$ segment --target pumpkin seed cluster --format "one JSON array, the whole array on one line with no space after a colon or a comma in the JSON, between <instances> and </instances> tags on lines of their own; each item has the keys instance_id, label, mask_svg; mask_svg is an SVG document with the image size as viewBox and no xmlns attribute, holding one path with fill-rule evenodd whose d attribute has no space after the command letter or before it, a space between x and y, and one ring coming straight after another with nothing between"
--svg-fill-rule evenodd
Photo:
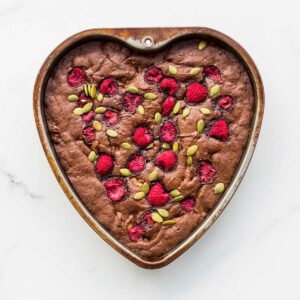
<instances>
[{"instance_id":1,"label":"pumpkin seed cluster","mask_svg":"<svg viewBox=\"0 0 300 300\"><path fill-rule=\"evenodd\" d=\"M101 156L97 152L97 148L92 142L106 138L110 141L114 140L114 149L119 149L120 156L139 152L143 158L147 151L154 149L162 156L154 161L155 166L142 182L136 180L140 172L145 172L147 168L138 171L134 169L140 166L130 162L120 168L118 178L112 177L113 161L111 167L103 177L99 176L100 180L111 178L126 190L128 181L132 180L139 188L133 195L132 200L137 202L149 200L152 187L163 179L163 173L170 171L166 167L175 161L171 171L176 171L177 155L185 157L187 170L197 169L201 158L199 149L200 143L196 142L186 147L181 141L176 122L181 119L187 127L193 125L193 132L198 140L205 137L218 139L220 143L227 141L227 136L218 134L221 123L216 124L213 117L217 108L215 103L221 98L222 84L221 72L216 66L192 66L188 71L189 81L186 86L186 98L179 100L175 98L179 87L176 77L183 75L181 66L170 64L164 72L157 67L145 71L145 81L158 87L148 89L143 86L137 86L130 84L123 86L124 93L123 98L125 113L116 110L107 104L122 85L111 78L104 78L99 85L95 83L84 83L79 93L73 93L68 96L68 102L73 103L72 110L74 115L82 118L83 128L82 132L84 140L91 149L87 155L87 159L95 165L95 170L101 174ZM149 123L150 113L152 119L151 128L157 128L161 135L159 139L153 138L149 128L144 129L144 134L134 132L133 137L124 137L118 124L128 114L132 114ZM196 202L185 195L186 191L181 191L179 187L162 195L169 198L167 205L182 205L182 209L186 212L192 212ZM165 207L152 207L150 218L154 223L168 226L176 224L176 218L170 218L170 212ZM207 174L215 174L215 169L211 166L205 165L206 170L203 174L202 184L212 184L212 179L206 179ZM211 191L217 195L222 193L225 189L224 183L220 182L211 187ZM198 45L199 53L205 52L209 45L203 40ZM157 101L157 111L153 113L148 108L150 102ZM127 193L122 191L122 198L116 200L111 197L111 201L120 201L125 199ZM229 99L225 98L222 103L223 107L227 107ZM109 197L109 185L106 180L105 186ZM163 78L157 79L152 77L157 74ZM167 103L167 97L174 97ZM165 102L160 106L161 99ZM159 94L164 92L164 98ZM147 76L151 71L151 76Z\"/></svg>"}]
</instances>

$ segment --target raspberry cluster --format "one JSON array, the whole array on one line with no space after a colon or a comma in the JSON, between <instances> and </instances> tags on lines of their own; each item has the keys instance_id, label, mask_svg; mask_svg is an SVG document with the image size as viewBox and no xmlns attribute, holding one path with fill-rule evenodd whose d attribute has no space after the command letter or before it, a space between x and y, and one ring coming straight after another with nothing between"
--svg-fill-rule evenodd
<instances>
[{"instance_id":1,"label":"raspberry cluster","mask_svg":"<svg viewBox=\"0 0 300 300\"><path fill-rule=\"evenodd\" d=\"M89 159L95 163L95 171L98 177L102 181L111 202L118 202L128 197L127 177L136 176L145 170L147 161L143 155L155 140L159 140L161 144L173 144L173 148L162 148L153 161L155 165L164 172L172 172L177 166L177 151L174 146L178 141L179 132L176 124L173 119L175 107L178 101L176 97L180 85L173 76L167 76L155 65L145 71L144 78L147 83L157 85L159 91L164 92L164 99L160 109L159 130L159 136L155 137L149 127L142 123L133 130L132 143L140 149L140 153L131 157L120 172L124 177L111 176L115 167L113 155L105 153L99 153ZM97 131L101 130L102 126L96 117L100 113L102 119L107 128L111 128L121 120L120 112L112 108L99 106L99 102L105 97L111 97L119 92L119 84L115 79L107 77L102 80L97 88L87 82L85 72L81 67L75 67L67 74L67 82L74 89L84 85L83 90L78 95L70 98L75 99L76 105L74 113L81 116L83 124L82 134L86 143L89 145L96 139ZM165 222L160 216L154 215L156 207L163 207L172 201L177 199L180 204L182 213L193 213L196 201L191 197L183 197L179 194L172 197L170 193L158 179L154 178L147 183L144 190L135 197L136 201L146 197L150 209L143 213L143 217L129 229L129 237L131 241L136 242L144 236L144 229L153 226L157 223ZM185 99L186 103L191 106L199 105L208 99L210 92L207 87L204 79L207 78L219 85L223 83L221 72L216 66L211 65L203 67L203 81L186 81ZM213 120L203 134L225 143L229 138L229 129L227 121L223 118ZM137 113L144 100L143 95L138 93L136 88L133 87L122 95L123 109L129 113ZM212 183L216 174L216 170L210 161L205 160L199 162L197 167L200 185ZM230 111L234 105L234 99L228 94L214 98L216 108L224 113ZM118 134L112 129L108 129L107 134L111 139ZM166 224L174 224L165 214ZM131 144L125 145L130 148Z\"/></svg>"}]
</instances>

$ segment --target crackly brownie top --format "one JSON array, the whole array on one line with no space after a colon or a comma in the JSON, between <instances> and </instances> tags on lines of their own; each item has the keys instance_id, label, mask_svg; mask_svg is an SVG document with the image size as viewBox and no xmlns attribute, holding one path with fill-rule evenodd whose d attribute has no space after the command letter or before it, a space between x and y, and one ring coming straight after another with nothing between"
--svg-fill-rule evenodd
<instances>
[{"instance_id":1,"label":"crackly brownie top","mask_svg":"<svg viewBox=\"0 0 300 300\"><path fill-rule=\"evenodd\" d=\"M65 55L56 66L47 84L45 95L45 115L57 155L76 192L90 211L109 232L122 243L139 255L152 260L165 254L190 234L204 219L217 202L234 175L248 138L252 120L253 92L251 83L242 63L230 52L215 44L194 39L177 42L157 53L145 54L136 52L116 42L104 41L89 42L76 47Z\"/></svg>"}]
</instances>

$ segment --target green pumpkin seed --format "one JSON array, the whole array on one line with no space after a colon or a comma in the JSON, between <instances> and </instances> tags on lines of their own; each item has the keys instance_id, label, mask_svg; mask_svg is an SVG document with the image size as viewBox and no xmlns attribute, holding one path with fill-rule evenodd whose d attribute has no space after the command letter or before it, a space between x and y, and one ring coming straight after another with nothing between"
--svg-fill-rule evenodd
<instances>
[{"instance_id":1,"label":"green pumpkin seed","mask_svg":"<svg viewBox=\"0 0 300 300\"><path fill-rule=\"evenodd\" d=\"M78 100L80 98L78 96L73 94L74 95L70 95L69 94L68 99L70 102L74 102Z\"/></svg>"},{"instance_id":2,"label":"green pumpkin seed","mask_svg":"<svg viewBox=\"0 0 300 300\"><path fill-rule=\"evenodd\" d=\"M177 102L174 107L173 109L173 113L176 114L180 111L181 106L180 102Z\"/></svg>"},{"instance_id":3,"label":"green pumpkin seed","mask_svg":"<svg viewBox=\"0 0 300 300\"><path fill-rule=\"evenodd\" d=\"M169 216L169 212L165 209L164 209L161 208L157 209L157 211L161 217L162 216L164 218L170 217Z\"/></svg>"},{"instance_id":4,"label":"green pumpkin seed","mask_svg":"<svg viewBox=\"0 0 300 300\"><path fill-rule=\"evenodd\" d=\"M162 120L162 116L161 113L157 112L156 111L155 116L154 118L156 123L159 124L160 124Z\"/></svg>"},{"instance_id":5,"label":"green pumpkin seed","mask_svg":"<svg viewBox=\"0 0 300 300\"><path fill-rule=\"evenodd\" d=\"M173 199L174 202L179 202L183 200L184 198L185 197L181 195L179 196L178 196L174 198Z\"/></svg>"},{"instance_id":6,"label":"green pumpkin seed","mask_svg":"<svg viewBox=\"0 0 300 300\"><path fill-rule=\"evenodd\" d=\"M131 150L132 148L131 144L127 143L128 142L123 142L121 145L122 148L126 150Z\"/></svg>"},{"instance_id":7,"label":"green pumpkin seed","mask_svg":"<svg viewBox=\"0 0 300 300\"><path fill-rule=\"evenodd\" d=\"M166 149L170 149L171 148L169 144L167 143L163 143L161 147L161 148Z\"/></svg>"},{"instance_id":8,"label":"green pumpkin seed","mask_svg":"<svg viewBox=\"0 0 300 300\"><path fill-rule=\"evenodd\" d=\"M99 121L95 120L93 122L93 126L95 130L99 132L100 131L102 130L102 125Z\"/></svg>"},{"instance_id":9,"label":"green pumpkin seed","mask_svg":"<svg viewBox=\"0 0 300 300\"><path fill-rule=\"evenodd\" d=\"M195 76L198 75L201 69L199 67L195 67L191 69L189 73L191 76Z\"/></svg>"},{"instance_id":10,"label":"green pumpkin seed","mask_svg":"<svg viewBox=\"0 0 300 300\"><path fill-rule=\"evenodd\" d=\"M143 192L139 192L135 194L134 197L135 200L140 200L144 198L145 197L145 193Z\"/></svg>"},{"instance_id":11,"label":"green pumpkin seed","mask_svg":"<svg viewBox=\"0 0 300 300\"><path fill-rule=\"evenodd\" d=\"M120 174L126 177L133 175L132 174L130 170L126 168L121 168L120 170Z\"/></svg>"},{"instance_id":12,"label":"green pumpkin seed","mask_svg":"<svg viewBox=\"0 0 300 300\"><path fill-rule=\"evenodd\" d=\"M180 195L180 193L176 188L174 191L173 189L170 193L171 197L174 198Z\"/></svg>"},{"instance_id":13,"label":"green pumpkin seed","mask_svg":"<svg viewBox=\"0 0 300 300\"><path fill-rule=\"evenodd\" d=\"M197 124L197 129L198 133L202 134L201 133L204 131L205 125L205 123L202 119L198 121Z\"/></svg>"},{"instance_id":14,"label":"green pumpkin seed","mask_svg":"<svg viewBox=\"0 0 300 300\"><path fill-rule=\"evenodd\" d=\"M220 85L216 84L217 85L212 86L210 90L210 96L212 96L212 97L218 94L219 93L221 88Z\"/></svg>"},{"instance_id":15,"label":"green pumpkin seed","mask_svg":"<svg viewBox=\"0 0 300 300\"><path fill-rule=\"evenodd\" d=\"M197 145L194 145L190 146L187 150L187 156L191 156L195 155L198 150L198 146Z\"/></svg>"},{"instance_id":16,"label":"green pumpkin seed","mask_svg":"<svg viewBox=\"0 0 300 300\"><path fill-rule=\"evenodd\" d=\"M106 132L106 134L110 137L117 137L118 134L117 133L115 130L108 129Z\"/></svg>"},{"instance_id":17,"label":"green pumpkin seed","mask_svg":"<svg viewBox=\"0 0 300 300\"><path fill-rule=\"evenodd\" d=\"M155 181L157 179L158 175L157 171L154 171L150 173L149 176L149 180L151 181Z\"/></svg>"},{"instance_id":18,"label":"green pumpkin seed","mask_svg":"<svg viewBox=\"0 0 300 300\"><path fill-rule=\"evenodd\" d=\"M131 86L127 88L127 91L130 93L134 94L138 93L138 88L134 86Z\"/></svg>"},{"instance_id":19,"label":"green pumpkin seed","mask_svg":"<svg viewBox=\"0 0 300 300\"><path fill-rule=\"evenodd\" d=\"M145 93L144 96L145 99L148 100L155 100L157 97L157 95L153 93L149 92L150 93Z\"/></svg>"},{"instance_id":20,"label":"green pumpkin seed","mask_svg":"<svg viewBox=\"0 0 300 300\"><path fill-rule=\"evenodd\" d=\"M104 97L102 93L99 93L97 97L97 99L100 103L102 101Z\"/></svg>"},{"instance_id":21,"label":"green pumpkin seed","mask_svg":"<svg viewBox=\"0 0 300 300\"><path fill-rule=\"evenodd\" d=\"M146 182L144 183L143 184L141 188L143 193L144 192L146 194L148 194L149 190L149 188L150 188L148 183Z\"/></svg>"},{"instance_id":22,"label":"green pumpkin seed","mask_svg":"<svg viewBox=\"0 0 300 300\"><path fill-rule=\"evenodd\" d=\"M82 115L84 113L82 109L83 108L78 107L73 110L73 114L77 115L78 116Z\"/></svg>"},{"instance_id":23,"label":"green pumpkin seed","mask_svg":"<svg viewBox=\"0 0 300 300\"><path fill-rule=\"evenodd\" d=\"M167 220L163 222L163 225L168 226L168 225L172 225L176 224L176 221L174 220Z\"/></svg>"},{"instance_id":24,"label":"green pumpkin seed","mask_svg":"<svg viewBox=\"0 0 300 300\"><path fill-rule=\"evenodd\" d=\"M190 109L188 108L186 108L184 109L182 114L183 118L187 118L185 117L189 116L190 112Z\"/></svg>"},{"instance_id":25,"label":"green pumpkin seed","mask_svg":"<svg viewBox=\"0 0 300 300\"><path fill-rule=\"evenodd\" d=\"M205 115L210 115L211 114L211 110L207 108L201 108L199 109L202 114Z\"/></svg>"},{"instance_id":26,"label":"green pumpkin seed","mask_svg":"<svg viewBox=\"0 0 300 300\"><path fill-rule=\"evenodd\" d=\"M217 194L221 193L223 192L225 187L224 184L225 183L218 183L218 185L217 183L213 189L214 193Z\"/></svg>"},{"instance_id":27,"label":"green pumpkin seed","mask_svg":"<svg viewBox=\"0 0 300 300\"><path fill-rule=\"evenodd\" d=\"M94 97L95 99L97 92L96 88L93 84L90 89L90 95L93 99Z\"/></svg>"},{"instance_id":28,"label":"green pumpkin seed","mask_svg":"<svg viewBox=\"0 0 300 300\"><path fill-rule=\"evenodd\" d=\"M143 106L141 105L139 105L137 109L140 114L143 115L145 114L145 110Z\"/></svg>"},{"instance_id":29,"label":"green pumpkin seed","mask_svg":"<svg viewBox=\"0 0 300 300\"><path fill-rule=\"evenodd\" d=\"M144 149L148 150L153 148L154 147L154 143L151 143Z\"/></svg>"},{"instance_id":30,"label":"green pumpkin seed","mask_svg":"<svg viewBox=\"0 0 300 300\"><path fill-rule=\"evenodd\" d=\"M172 149L176 154L178 151L179 147L179 143L178 142L174 142L172 148Z\"/></svg>"},{"instance_id":31,"label":"green pumpkin seed","mask_svg":"<svg viewBox=\"0 0 300 300\"><path fill-rule=\"evenodd\" d=\"M106 111L106 107L98 107L95 109L95 113L100 114L104 113Z\"/></svg>"},{"instance_id":32,"label":"green pumpkin seed","mask_svg":"<svg viewBox=\"0 0 300 300\"><path fill-rule=\"evenodd\" d=\"M154 213L151 213L151 217L153 221L157 223L161 223L163 222L163 218L156 212L152 212Z\"/></svg>"},{"instance_id":33,"label":"green pumpkin seed","mask_svg":"<svg viewBox=\"0 0 300 300\"><path fill-rule=\"evenodd\" d=\"M84 113L88 113L92 108L93 107L93 103L88 103L84 105L82 109L82 110Z\"/></svg>"},{"instance_id":34,"label":"green pumpkin seed","mask_svg":"<svg viewBox=\"0 0 300 300\"><path fill-rule=\"evenodd\" d=\"M96 158L96 152L95 151L91 151L88 156L88 159L92 162L94 162Z\"/></svg>"},{"instance_id":35,"label":"green pumpkin seed","mask_svg":"<svg viewBox=\"0 0 300 300\"><path fill-rule=\"evenodd\" d=\"M187 166L191 166L193 162L193 160L191 156L188 156L187 161Z\"/></svg>"},{"instance_id":36,"label":"green pumpkin seed","mask_svg":"<svg viewBox=\"0 0 300 300\"><path fill-rule=\"evenodd\" d=\"M205 47L206 49L207 43L205 40L204 40L200 41L200 42L198 46L198 49L201 50L203 50Z\"/></svg>"},{"instance_id":37,"label":"green pumpkin seed","mask_svg":"<svg viewBox=\"0 0 300 300\"><path fill-rule=\"evenodd\" d=\"M88 88L88 84L85 84L84 87L84 92L86 96L89 96Z\"/></svg>"},{"instance_id":38,"label":"green pumpkin seed","mask_svg":"<svg viewBox=\"0 0 300 300\"><path fill-rule=\"evenodd\" d=\"M177 75L178 71L177 73L177 68L175 66L171 66L171 64L168 69L169 73L173 75Z\"/></svg>"}]
</instances>

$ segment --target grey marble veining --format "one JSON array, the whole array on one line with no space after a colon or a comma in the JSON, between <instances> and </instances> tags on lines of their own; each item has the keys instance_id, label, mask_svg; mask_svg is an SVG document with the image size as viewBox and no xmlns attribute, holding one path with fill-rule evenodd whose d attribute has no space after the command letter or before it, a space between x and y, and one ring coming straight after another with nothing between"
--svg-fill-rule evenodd
<instances>
[{"instance_id":1,"label":"grey marble veining","mask_svg":"<svg viewBox=\"0 0 300 300\"><path fill-rule=\"evenodd\" d=\"M16 177L16 175L4 169L0 168L0 173L5 179L9 184L10 188L14 189L18 189L21 190L24 195L28 196L32 199L35 200L44 198L42 196L31 191L30 190L26 184L21 180Z\"/></svg>"}]
</instances>

